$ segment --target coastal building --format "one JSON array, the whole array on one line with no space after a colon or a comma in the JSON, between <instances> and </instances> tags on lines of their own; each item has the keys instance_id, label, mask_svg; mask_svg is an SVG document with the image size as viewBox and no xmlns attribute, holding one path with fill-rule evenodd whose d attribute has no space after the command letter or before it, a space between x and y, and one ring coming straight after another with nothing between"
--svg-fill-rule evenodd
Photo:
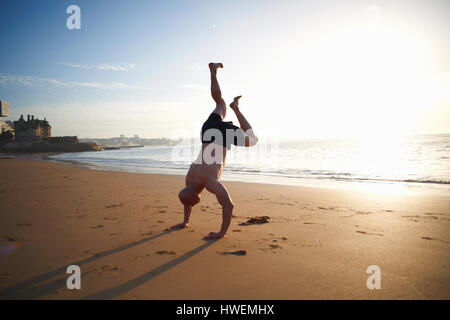
<instances>
[{"instance_id":1,"label":"coastal building","mask_svg":"<svg viewBox=\"0 0 450 320\"><path fill-rule=\"evenodd\" d=\"M9 117L10 115L10 106L8 102L2 101L0 99L0 117Z\"/></svg>"},{"instance_id":2,"label":"coastal building","mask_svg":"<svg viewBox=\"0 0 450 320\"><path fill-rule=\"evenodd\" d=\"M44 117L44 120L40 120L32 115L27 115L27 121L24 118L22 114L18 121L14 121L14 125L15 137L16 142L39 141L45 138L51 137L51 130L52 128L47 120Z\"/></svg>"},{"instance_id":3,"label":"coastal building","mask_svg":"<svg viewBox=\"0 0 450 320\"><path fill-rule=\"evenodd\" d=\"M52 128L46 119L42 120L36 118L32 115L27 115L27 120L21 115L18 121L10 122L0 121L0 153L14 153L69 152L96 151L101 151L102 147L93 142L80 143L77 136L62 136L52 137ZM1 115L2 117L9 113L9 110L3 109Z\"/></svg>"},{"instance_id":4,"label":"coastal building","mask_svg":"<svg viewBox=\"0 0 450 320\"><path fill-rule=\"evenodd\" d=\"M10 107L8 102L2 101L0 99L0 118L2 117L9 117L10 113ZM0 119L0 134L7 131L12 131L11 123L8 121L3 121Z\"/></svg>"},{"instance_id":5,"label":"coastal building","mask_svg":"<svg viewBox=\"0 0 450 320\"><path fill-rule=\"evenodd\" d=\"M13 131L13 124L9 121L4 121L0 120L0 134L7 131Z\"/></svg>"}]
</instances>

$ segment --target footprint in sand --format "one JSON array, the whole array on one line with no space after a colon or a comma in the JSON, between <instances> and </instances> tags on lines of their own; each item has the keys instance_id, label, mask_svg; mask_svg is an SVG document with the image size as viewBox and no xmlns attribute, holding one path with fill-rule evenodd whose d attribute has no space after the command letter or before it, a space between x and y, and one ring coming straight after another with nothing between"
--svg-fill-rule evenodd
<instances>
[{"instance_id":1,"label":"footprint in sand","mask_svg":"<svg viewBox=\"0 0 450 320\"><path fill-rule=\"evenodd\" d=\"M90 226L90 228L94 229L98 229L103 227L104 226L100 224L95 226Z\"/></svg>"},{"instance_id":2,"label":"footprint in sand","mask_svg":"<svg viewBox=\"0 0 450 320\"><path fill-rule=\"evenodd\" d=\"M323 210L334 210L337 208L335 207L325 207L319 206L318 209Z\"/></svg>"},{"instance_id":3,"label":"footprint in sand","mask_svg":"<svg viewBox=\"0 0 450 320\"><path fill-rule=\"evenodd\" d=\"M112 205L108 205L104 207L108 209L111 208L123 207L123 204L114 204Z\"/></svg>"},{"instance_id":4,"label":"footprint in sand","mask_svg":"<svg viewBox=\"0 0 450 320\"><path fill-rule=\"evenodd\" d=\"M311 222L304 222L304 224L310 225L314 225L327 226L324 224L317 223Z\"/></svg>"},{"instance_id":5,"label":"footprint in sand","mask_svg":"<svg viewBox=\"0 0 450 320\"><path fill-rule=\"evenodd\" d=\"M359 230L355 232L363 234L372 235L383 236L383 234L376 233L372 233L363 231L359 231Z\"/></svg>"},{"instance_id":6,"label":"footprint in sand","mask_svg":"<svg viewBox=\"0 0 450 320\"><path fill-rule=\"evenodd\" d=\"M123 272L123 267L112 266L108 265L104 265L98 268L97 269L97 273L102 274L110 274L117 275Z\"/></svg>"},{"instance_id":7,"label":"footprint in sand","mask_svg":"<svg viewBox=\"0 0 450 320\"><path fill-rule=\"evenodd\" d=\"M282 247L276 244L270 244L270 247L273 249L281 249Z\"/></svg>"},{"instance_id":8,"label":"footprint in sand","mask_svg":"<svg viewBox=\"0 0 450 320\"><path fill-rule=\"evenodd\" d=\"M119 237L119 233L111 233L107 235L107 237L114 238L115 238Z\"/></svg>"},{"instance_id":9,"label":"footprint in sand","mask_svg":"<svg viewBox=\"0 0 450 320\"><path fill-rule=\"evenodd\" d=\"M294 206L294 205L293 203L285 202L279 202L271 201L271 203L279 205L281 205Z\"/></svg>"},{"instance_id":10,"label":"footprint in sand","mask_svg":"<svg viewBox=\"0 0 450 320\"><path fill-rule=\"evenodd\" d=\"M434 216L429 215L427 216L411 215L408 215L404 216L401 217L405 218L416 218L427 219L431 219L438 220L438 218Z\"/></svg>"},{"instance_id":11,"label":"footprint in sand","mask_svg":"<svg viewBox=\"0 0 450 320\"><path fill-rule=\"evenodd\" d=\"M104 220L109 221L114 221L118 219L119 218L115 217L111 216L112 217L105 217Z\"/></svg>"},{"instance_id":12,"label":"footprint in sand","mask_svg":"<svg viewBox=\"0 0 450 320\"><path fill-rule=\"evenodd\" d=\"M441 242L446 243L450 243L449 241L438 239L426 236L427 237L422 237L422 239L427 240L432 240Z\"/></svg>"},{"instance_id":13,"label":"footprint in sand","mask_svg":"<svg viewBox=\"0 0 450 320\"><path fill-rule=\"evenodd\" d=\"M175 251L171 250L159 250L161 251L157 251L156 254L163 255L175 255L176 253Z\"/></svg>"},{"instance_id":14,"label":"footprint in sand","mask_svg":"<svg viewBox=\"0 0 450 320\"><path fill-rule=\"evenodd\" d=\"M134 258L135 262L136 260L140 260L141 259L149 256L149 254L144 255L146 256L134 256L133 260Z\"/></svg>"},{"instance_id":15,"label":"footprint in sand","mask_svg":"<svg viewBox=\"0 0 450 320\"><path fill-rule=\"evenodd\" d=\"M225 252L227 251L222 252L218 252L219 254L224 255L230 255L243 256L247 254L247 251L245 250L237 250L239 251L235 251Z\"/></svg>"},{"instance_id":16,"label":"footprint in sand","mask_svg":"<svg viewBox=\"0 0 450 320\"><path fill-rule=\"evenodd\" d=\"M361 215L367 215L372 214L374 213L369 211L365 211L353 210L357 212L355 213Z\"/></svg>"}]
</instances>

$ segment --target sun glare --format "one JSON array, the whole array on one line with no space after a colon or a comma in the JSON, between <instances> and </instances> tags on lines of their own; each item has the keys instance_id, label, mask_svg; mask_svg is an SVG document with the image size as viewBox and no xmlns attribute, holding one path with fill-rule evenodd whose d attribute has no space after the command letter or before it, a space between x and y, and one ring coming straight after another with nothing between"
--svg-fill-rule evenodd
<instances>
[{"instance_id":1,"label":"sun glare","mask_svg":"<svg viewBox=\"0 0 450 320\"><path fill-rule=\"evenodd\" d=\"M281 74L289 80L283 81L281 91L289 94L281 98L283 104L303 106L293 111L297 117L304 117L306 110L308 116L316 119L320 117L323 121L320 132L330 137L337 135L342 136L376 138L406 135L411 132L413 124L433 110L440 106L445 95L444 83L436 65L435 49L420 32L383 24L376 28L362 27L356 28L344 27L313 32L308 35L302 34L298 41L293 41L285 51L292 53L292 59L283 59L282 65L286 61L295 61L294 67L290 66Z\"/></svg>"}]
</instances>

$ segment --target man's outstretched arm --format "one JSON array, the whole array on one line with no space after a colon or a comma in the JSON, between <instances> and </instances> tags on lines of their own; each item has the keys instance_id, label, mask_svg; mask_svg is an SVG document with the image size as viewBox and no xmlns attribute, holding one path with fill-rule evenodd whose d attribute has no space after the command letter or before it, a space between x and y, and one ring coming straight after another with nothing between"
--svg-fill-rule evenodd
<instances>
[{"instance_id":1,"label":"man's outstretched arm","mask_svg":"<svg viewBox=\"0 0 450 320\"><path fill-rule=\"evenodd\" d=\"M220 182L216 180L212 180L205 185L206 189L212 193L216 195L218 201L222 207L222 223L221 228L219 232L210 232L204 239L218 239L223 237L226 233L228 229L231 222L233 207L234 207L231 199L227 190Z\"/></svg>"},{"instance_id":2,"label":"man's outstretched arm","mask_svg":"<svg viewBox=\"0 0 450 320\"><path fill-rule=\"evenodd\" d=\"M245 132L245 147L248 147L256 145L258 143L258 139L253 130L250 124L244 116L240 111L239 106L239 102L238 102L241 97L242 96L238 96L234 98L234 101L229 105L233 109L240 124L241 129Z\"/></svg>"}]
</instances>

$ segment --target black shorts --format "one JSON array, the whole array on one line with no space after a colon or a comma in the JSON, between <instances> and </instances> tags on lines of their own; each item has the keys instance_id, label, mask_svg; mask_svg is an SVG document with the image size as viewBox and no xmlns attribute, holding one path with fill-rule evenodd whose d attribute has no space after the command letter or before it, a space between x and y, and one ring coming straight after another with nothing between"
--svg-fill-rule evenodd
<instances>
[{"instance_id":1,"label":"black shorts","mask_svg":"<svg viewBox=\"0 0 450 320\"><path fill-rule=\"evenodd\" d=\"M231 122L224 122L219 114L213 112L204 123L202 127L201 134L201 139L202 143L214 143L222 146L230 150L231 145L241 146L245 146L245 135L244 131L240 128L236 126Z\"/></svg>"}]
</instances>

